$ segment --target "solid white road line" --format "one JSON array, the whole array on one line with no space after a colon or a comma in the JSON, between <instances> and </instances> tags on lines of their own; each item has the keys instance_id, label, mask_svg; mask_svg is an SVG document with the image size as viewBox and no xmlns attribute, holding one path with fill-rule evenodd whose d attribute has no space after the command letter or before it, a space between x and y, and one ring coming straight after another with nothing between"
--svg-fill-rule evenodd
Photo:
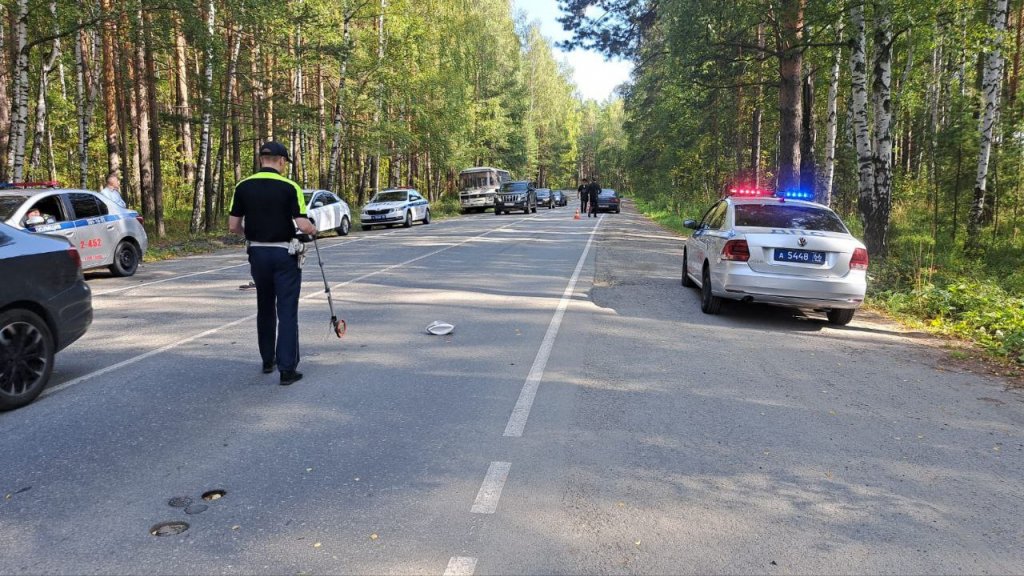
<instances>
[{"instance_id":1,"label":"solid white road line","mask_svg":"<svg viewBox=\"0 0 1024 576\"><path fill-rule=\"evenodd\" d=\"M71 387L85 381L135 363L177 347L248 321L254 320L258 314L253 314L228 323L171 343L86 374L45 390L39 396L44 397ZM371 272L333 286L332 290L362 281L368 278L391 271L463 245L508 227L515 222L493 229L446 247L435 250L427 254ZM302 296L300 300L312 298L325 293L319 290Z\"/></svg>"},{"instance_id":2,"label":"solid white road line","mask_svg":"<svg viewBox=\"0 0 1024 576\"><path fill-rule=\"evenodd\" d=\"M511 464L507 462L492 462L489 467L485 478L477 495L471 510L472 513L485 514L493 514L496 510L503 488L508 476Z\"/></svg>"},{"instance_id":3,"label":"solid white road line","mask_svg":"<svg viewBox=\"0 0 1024 576\"><path fill-rule=\"evenodd\" d=\"M513 411L506 426L503 436L508 437L521 437L531 410L534 400L567 307L572 298L580 274L589 254L595 234L603 219L603 215L591 231L585 248L579 259L574 271L556 309Z\"/></svg>"},{"instance_id":4,"label":"solid white road line","mask_svg":"<svg viewBox=\"0 0 1024 576\"><path fill-rule=\"evenodd\" d=\"M443 576L472 576L474 573L477 559L472 557L467 557L453 556L450 560Z\"/></svg>"}]
</instances>

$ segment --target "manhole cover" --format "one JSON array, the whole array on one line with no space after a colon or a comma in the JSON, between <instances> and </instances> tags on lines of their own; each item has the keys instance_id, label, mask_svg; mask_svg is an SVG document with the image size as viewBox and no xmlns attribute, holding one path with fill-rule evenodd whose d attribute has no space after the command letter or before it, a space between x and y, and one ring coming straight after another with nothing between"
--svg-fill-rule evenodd
<instances>
[{"instance_id":1,"label":"manhole cover","mask_svg":"<svg viewBox=\"0 0 1024 576\"><path fill-rule=\"evenodd\" d=\"M159 537L181 534L189 528L189 524L184 522L177 521L155 524L150 530L151 535Z\"/></svg>"},{"instance_id":2,"label":"manhole cover","mask_svg":"<svg viewBox=\"0 0 1024 576\"><path fill-rule=\"evenodd\" d=\"M192 504L193 500L188 497L172 497L168 502L169 506L177 508L183 508L187 507Z\"/></svg>"},{"instance_id":3,"label":"manhole cover","mask_svg":"<svg viewBox=\"0 0 1024 576\"><path fill-rule=\"evenodd\" d=\"M185 508L185 513L189 515L199 514L207 510L208 506L204 504L194 504Z\"/></svg>"},{"instance_id":4,"label":"manhole cover","mask_svg":"<svg viewBox=\"0 0 1024 576\"><path fill-rule=\"evenodd\" d=\"M202 499L208 501L213 501L218 500L226 495L226 491L221 489L217 489L208 491L202 494Z\"/></svg>"}]
</instances>

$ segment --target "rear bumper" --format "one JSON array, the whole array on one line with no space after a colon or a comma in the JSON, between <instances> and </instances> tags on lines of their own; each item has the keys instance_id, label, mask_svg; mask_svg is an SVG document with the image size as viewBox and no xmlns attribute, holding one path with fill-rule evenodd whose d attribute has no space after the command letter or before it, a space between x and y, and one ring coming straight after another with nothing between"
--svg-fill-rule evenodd
<instances>
[{"instance_id":1,"label":"rear bumper","mask_svg":"<svg viewBox=\"0 0 1024 576\"><path fill-rule=\"evenodd\" d=\"M73 286L58 294L48 302L48 308L54 319L57 351L62 350L83 336L87 331L93 320L93 309L91 303L91 291L87 283L83 280L79 280Z\"/></svg>"},{"instance_id":2,"label":"rear bumper","mask_svg":"<svg viewBox=\"0 0 1024 576\"><path fill-rule=\"evenodd\" d=\"M843 277L827 278L810 278L767 274L752 271L745 262L722 262L718 271L712 271L712 292L717 296L734 300L742 300L798 307L848 309L858 309L863 303L866 287L866 272L854 270Z\"/></svg>"}]
</instances>

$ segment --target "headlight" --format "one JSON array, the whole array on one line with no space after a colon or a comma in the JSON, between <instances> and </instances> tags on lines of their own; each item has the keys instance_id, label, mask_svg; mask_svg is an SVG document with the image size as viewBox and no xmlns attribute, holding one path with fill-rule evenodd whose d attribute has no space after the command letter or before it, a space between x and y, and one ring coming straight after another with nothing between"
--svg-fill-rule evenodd
<instances>
[{"instance_id":1,"label":"headlight","mask_svg":"<svg viewBox=\"0 0 1024 576\"><path fill-rule=\"evenodd\" d=\"M394 215L401 215L404 211L404 209L400 208L395 208L397 209L394 209L390 212Z\"/></svg>"}]
</instances>

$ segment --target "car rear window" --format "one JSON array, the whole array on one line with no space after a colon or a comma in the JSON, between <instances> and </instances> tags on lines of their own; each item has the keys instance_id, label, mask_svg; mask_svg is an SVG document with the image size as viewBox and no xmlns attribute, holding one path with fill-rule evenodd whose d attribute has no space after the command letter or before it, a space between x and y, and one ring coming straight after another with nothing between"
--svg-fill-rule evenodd
<instances>
[{"instance_id":1,"label":"car rear window","mask_svg":"<svg viewBox=\"0 0 1024 576\"><path fill-rule=\"evenodd\" d=\"M838 216L832 211L808 206L803 206L779 204L736 204L735 209L735 227L757 227L835 232L846 233L848 230Z\"/></svg>"},{"instance_id":2,"label":"car rear window","mask_svg":"<svg viewBox=\"0 0 1024 576\"><path fill-rule=\"evenodd\" d=\"M10 218L18 208L28 200L28 196L14 195L6 195L4 196L0 196L0 220L6 220Z\"/></svg>"},{"instance_id":3,"label":"car rear window","mask_svg":"<svg viewBox=\"0 0 1024 576\"><path fill-rule=\"evenodd\" d=\"M616 194L615 190L609 189L602 189L600 192L599 196L608 197L612 197L616 196Z\"/></svg>"},{"instance_id":4,"label":"car rear window","mask_svg":"<svg viewBox=\"0 0 1024 576\"><path fill-rule=\"evenodd\" d=\"M503 184L500 190L508 192L515 192L526 191L528 188L528 182L508 182Z\"/></svg>"}]
</instances>

